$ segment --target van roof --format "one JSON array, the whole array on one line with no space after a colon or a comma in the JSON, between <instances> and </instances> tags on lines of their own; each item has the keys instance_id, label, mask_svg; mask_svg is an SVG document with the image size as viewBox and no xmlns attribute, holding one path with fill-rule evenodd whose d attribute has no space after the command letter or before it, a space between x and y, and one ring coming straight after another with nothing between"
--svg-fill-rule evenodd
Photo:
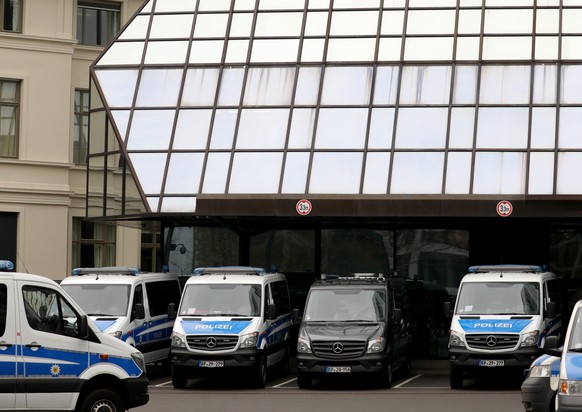
<instances>
[{"instance_id":1,"label":"van roof","mask_svg":"<svg viewBox=\"0 0 582 412\"><path fill-rule=\"evenodd\" d=\"M475 274L471 273L464 276L461 283L478 282L538 282L545 278L552 278L556 276L552 273L548 272L536 273L510 272L501 272L478 273Z\"/></svg>"},{"instance_id":2,"label":"van roof","mask_svg":"<svg viewBox=\"0 0 582 412\"><path fill-rule=\"evenodd\" d=\"M10 279L19 280L32 281L49 284L53 285L58 283L53 280L45 276L33 274L17 272L4 272L0 271L0 279Z\"/></svg>"},{"instance_id":3,"label":"van roof","mask_svg":"<svg viewBox=\"0 0 582 412\"><path fill-rule=\"evenodd\" d=\"M61 281L61 285L72 284L90 284L98 282L105 284L126 284L128 285L150 280L161 280L165 279L170 280L178 279L178 275L171 273L141 273L137 275L115 274L107 273L95 273L91 274L85 274L81 276L71 276L67 277Z\"/></svg>"},{"instance_id":4,"label":"van roof","mask_svg":"<svg viewBox=\"0 0 582 412\"><path fill-rule=\"evenodd\" d=\"M187 280L186 285L195 284L265 284L266 282L274 279L279 280L286 280L285 274L275 273L266 273L259 276L252 273L222 273L215 273L203 275L193 275Z\"/></svg>"}]
</instances>

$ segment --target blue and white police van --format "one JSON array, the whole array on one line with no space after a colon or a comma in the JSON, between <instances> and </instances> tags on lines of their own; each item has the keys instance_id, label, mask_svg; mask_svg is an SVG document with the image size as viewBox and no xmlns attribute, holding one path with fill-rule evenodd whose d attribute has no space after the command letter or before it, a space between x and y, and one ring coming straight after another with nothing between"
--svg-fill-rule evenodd
<instances>
[{"instance_id":1,"label":"blue and white police van","mask_svg":"<svg viewBox=\"0 0 582 412\"><path fill-rule=\"evenodd\" d=\"M103 267L101 268L80 268L72 270L72 275L62 280L61 286L83 309L101 330L135 347L143 353L146 363L162 362L169 365L170 341L174 320L168 317L168 307L170 303L176 305L180 302L181 292L180 283L177 275L168 273L143 273L138 268L122 267Z\"/></svg>"},{"instance_id":2,"label":"blue and white police van","mask_svg":"<svg viewBox=\"0 0 582 412\"><path fill-rule=\"evenodd\" d=\"M522 404L526 412L543 412L554 411L555 400L559 383L560 357L543 354L535 360L527 371L527 375L521 387L521 392Z\"/></svg>"},{"instance_id":3,"label":"blue and white police van","mask_svg":"<svg viewBox=\"0 0 582 412\"><path fill-rule=\"evenodd\" d=\"M85 412L105 410L119 412L145 404L149 401L148 386L143 355L133 347L107 334L102 333L77 304L57 283L43 276L11 272L15 266L9 261L0 261L0 410L29 410L34 411L61 410Z\"/></svg>"},{"instance_id":4,"label":"blue and white police van","mask_svg":"<svg viewBox=\"0 0 582 412\"><path fill-rule=\"evenodd\" d=\"M265 387L268 367L277 366L282 370L287 370L290 344L291 310L287 281L283 274L267 272L263 269L251 267L214 267L196 269L185 285L173 330L171 354L172 362L172 383L175 388L185 388L189 378L217 375L224 376L238 370L256 387Z\"/></svg>"},{"instance_id":5,"label":"blue and white police van","mask_svg":"<svg viewBox=\"0 0 582 412\"><path fill-rule=\"evenodd\" d=\"M454 389L462 389L464 377L468 374L475 374L485 371L497 370L502 374L510 368L525 371L541 353L544 342L547 336L560 336L562 324L559 286L557 276L541 266L523 265L494 265L492 266L473 266L461 281L451 324L449 344L450 386Z\"/></svg>"}]
</instances>

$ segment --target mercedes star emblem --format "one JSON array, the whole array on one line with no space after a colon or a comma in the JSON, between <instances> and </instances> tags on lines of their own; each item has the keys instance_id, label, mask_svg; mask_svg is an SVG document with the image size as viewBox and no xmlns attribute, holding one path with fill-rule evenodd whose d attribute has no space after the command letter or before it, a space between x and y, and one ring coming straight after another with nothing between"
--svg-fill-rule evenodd
<instances>
[{"instance_id":1,"label":"mercedes star emblem","mask_svg":"<svg viewBox=\"0 0 582 412\"><path fill-rule=\"evenodd\" d=\"M216 338L214 337L208 337L206 341L206 346L211 349L215 348L217 343Z\"/></svg>"},{"instance_id":2,"label":"mercedes star emblem","mask_svg":"<svg viewBox=\"0 0 582 412\"><path fill-rule=\"evenodd\" d=\"M497 338L495 336L491 335L489 335L488 337L487 335L486 342L487 346L492 347L496 346L497 342Z\"/></svg>"},{"instance_id":3,"label":"mercedes star emblem","mask_svg":"<svg viewBox=\"0 0 582 412\"><path fill-rule=\"evenodd\" d=\"M332 349L335 354L339 354L343 352L343 346L341 343L337 342L333 344Z\"/></svg>"}]
</instances>

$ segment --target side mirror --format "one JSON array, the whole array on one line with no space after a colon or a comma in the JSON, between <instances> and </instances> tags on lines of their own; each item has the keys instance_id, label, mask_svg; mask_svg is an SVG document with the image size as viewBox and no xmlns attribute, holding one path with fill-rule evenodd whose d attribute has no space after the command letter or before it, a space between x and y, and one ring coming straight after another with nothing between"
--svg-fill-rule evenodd
<instances>
[{"instance_id":1,"label":"side mirror","mask_svg":"<svg viewBox=\"0 0 582 412\"><path fill-rule=\"evenodd\" d=\"M273 320L277 318L277 309L275 305L276 304L269 304L267 307L267 316L266 316L268 320Z\"/></svg>"},{"instance_id":2,"label":"side mirror","mask_svg":"<svg viewBox=\"0 0 582 412\"><path fill-rule=\"evenodd\" d=\"M546 304L545 317L548 318L555 318L557 315L557 306L556 302L547 302Z\"/></svg>"},{"instance_id":3,"label":"side mirror","mask_svg":"<svg viewBox=\"0 0 582 412\"><path fill-rule=\"evenodd\" d=\"M78 320L77 328L78 330L78 336L82 339L87 339L88 337L88 324L87 317L86 315L82 315Z\"/></svg>"},{"instance_id":4,"label":"side mirror","mask_svg":"<svg viewBox=\"0 0 582 412\"><path fill-rule=\"evenodd\" d=\"M170 303L168 304L167 313L167 317L170 319L175 319L177 315L177 312L174 303Z\"/></svg>"},{"instance_id":5,"label":"side mirror","mask_svg":"<svg viewBox=\"0 0 582 412\"><path fill-rule=\"evenodd\" d=\"M144 304L137 303L134 307L133 309L132 316L133 319L144 319L145 317L145 309L143 305Z\"/></svg>"},{"instance_id":6,"label":"side mirror","mask_svg":"<svg viewBox=\"0 0 582 412\"><path fill-rule=\"evenodd\" d=\"M446 318L448 318L452 317L453 313L452 314L451 302L444 302L443 309L443 313Z\"/></svg>"},{"instance_id":7,"label":"side mirror","mask_svg":"<svg viewBox=\"0 0 582 412\"><path fill-rule=\"evenodd\" d=\"M299 315L299 309L293 309L292 312L292 323L297 325L301 323L302 320L300 316Z\"/></svg>"},{"instance_id":8,"label":"side mirror","mask_svg":"<svg viewBox=\"0 0 582 412\"><path fill-rule=\"evenodd\" d=\"M558 349L559 341L557 336L550 336L545 338L544 346L543 348L543 352L548 355L559 357L561 357L562 353L562 350Z\"/></svg>"},{"instance_id":9,"label":"side mirror","mask_svg":"<svg viewBox=\"0 0 582 412\"><path fill-rule=\"evenodd\" d=\"M401 309L397 308L395 308L393 314L393 323L396 324L400 323L403 319L403 314Z\"/></svg>"}]
</instances>

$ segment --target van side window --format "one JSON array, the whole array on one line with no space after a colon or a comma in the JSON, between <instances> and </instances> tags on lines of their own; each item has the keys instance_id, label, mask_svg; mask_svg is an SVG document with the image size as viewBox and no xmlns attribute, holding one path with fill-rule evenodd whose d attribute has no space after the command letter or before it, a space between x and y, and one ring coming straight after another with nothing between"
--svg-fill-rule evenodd
<instances>
[{"instance_id":1,"label":"van side window","mask_svg":"<svg viewBox=\"0 0 582 412\"><path fill-rule=\"evenodd\" d=\"M558 312L561 313L560 297L558 280L554 279L546 282L547 295L544 300L544 312L546 309L546 302L555 302L557 307Z\"/></svg>"},{"instance_id":2,"label":"van side window","mask_svg":"<svg viewBox=\"0 0 582 412\"><path fill-rule=\"evenodd\" d=\"M144 304L143 294L143 290L142 285L137 285L135 289L134 294L132 305L131 317L131 321L135 320L135 309L137 304Z\"/></svg>"},{"instance_id":3,"label":"van side window","mask_svg":"<svg viewBox=\"0 0 582 412\"><path fill-rule=\"evenodd\" d=\"M78 337L76 326L79 317L77 313L59 293L54 290L46 288L31 286L23 286L23 295L26 315L29 325L34 329L44 332L74 337Z\"/></svg>"},{"instance_id":4,"label":"van side window","mask_svg":"<svg viewBox=\"0 0 582 412\"><path fill-rule=\"evenodd\" d=\"M290 303L289 294L286 282L282 281L278 281L271 284L271 290L274 303L277 308L277 317L282 315L290 312Z\"/></svg>"},{"instance_id":5,"label":"van side window","mask_svg":"<svg viewBox=\"0 0 582 412\"><path fill-rule=\"evenodd\" d=\"M0 336L4 335L6 327L7 309L7 286L4 284L0 284Z\"/></svg>"},{"instance_id":6,"label":"van side window","mask_svg":"<svg viewBox=\"0 0 582 412\"><path fill-rule=\"evenodd\" d=\"M264 312L265 316L267 315L268 311L268 305L272 303L271 297L270 286L272 285L266 284L264 288L265 292L264 307Z\"/></svg>"},{"instance_id":7,"label":"van side window","mask_svg":"<svg viewBox=\"0 0 582 412\"><path fill-rule=\"evenodd\" d=\"M178 282L174 281L162 281L158 282L152 282L146 283L146 291L148 299L150 314L152 316L167 315L168 305L171 303L178 305L180 301L180 291Z\"/></svg>"}]
</instances>

